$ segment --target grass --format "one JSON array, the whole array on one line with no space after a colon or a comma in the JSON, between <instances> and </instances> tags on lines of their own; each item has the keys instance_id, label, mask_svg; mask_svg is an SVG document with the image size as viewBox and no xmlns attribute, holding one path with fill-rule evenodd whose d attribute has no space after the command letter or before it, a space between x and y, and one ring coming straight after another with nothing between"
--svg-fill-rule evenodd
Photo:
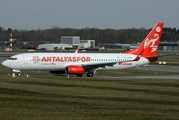
<instances>
[{"instance_id":1,"label":"grass","mask_svg":"<svg viewBox=\"0 0 179 120\"><path fill-rule=\"evenodd\" d=\"M21 77L11 78L13 77L0 77L0 118L3 119L43 119L78 119L97 119L101 120L108 119L126 119L124 120L133 119L140 119L144 120L153 119L178 119L179 115L179 80L136 79L121 79L87 78L74 78L72 77L69 79L62 77L39 77L41 78L31 77L27 78Z\"/></svg>"}]
</instances>

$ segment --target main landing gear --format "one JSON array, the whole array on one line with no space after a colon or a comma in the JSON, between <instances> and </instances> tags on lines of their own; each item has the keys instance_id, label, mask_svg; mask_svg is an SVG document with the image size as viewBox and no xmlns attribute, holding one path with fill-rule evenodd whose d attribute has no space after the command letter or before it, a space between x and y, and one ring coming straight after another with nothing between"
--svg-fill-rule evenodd
<instances>
[{"instance_id":1,"label":"main landing gear","mask_svg":"<svg viewBox=\"0 0 179 120\"><path fill-rule=\"evenodd\" d=\"M91 72L89 72L85 75L87 75L87 77L93 77L93 73Z\"/></svg>"},{"instance_id":2,"label":"main landing gear","mask_svg":"<svg viewBox=\"0 0 179 120\"><path fill-rule=\"evenodd\" d=\"M88 77L93 77L93 73L91 72L89 72L85 75ZM78 75L77 73L77 77L82 77L82 75Z\"/></svg>"}]
</instances>

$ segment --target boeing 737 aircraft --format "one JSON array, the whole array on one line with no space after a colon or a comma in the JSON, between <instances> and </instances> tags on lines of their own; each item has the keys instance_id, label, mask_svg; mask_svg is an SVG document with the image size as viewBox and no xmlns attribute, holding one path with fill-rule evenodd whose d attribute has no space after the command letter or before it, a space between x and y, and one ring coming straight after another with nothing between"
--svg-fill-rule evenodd
<instances>
[{"instance_id":1,"label":"boeing 737 aircraft","mask_svg":"<svg viewBox=\"0 0 179 120\"><path fill-rule=\"evenodd\" d=\"M157 61L159 56L157 54L158 47L164 23L158 23L151 31L138 48L127 52L121 53L77 53L79 52L73 53L28 53L18 54L10 57L9 59L2 62L2 65L12 70L12 72L17 72L20 77L20 71L30 71L28 70L35 71L50 71L50 73L55 74L74 74L78 76L82 76L86 71L87 73L87 77L92 77L95 71L102 70L121 70L144 65Z\"/></svg>"}]
</instances>

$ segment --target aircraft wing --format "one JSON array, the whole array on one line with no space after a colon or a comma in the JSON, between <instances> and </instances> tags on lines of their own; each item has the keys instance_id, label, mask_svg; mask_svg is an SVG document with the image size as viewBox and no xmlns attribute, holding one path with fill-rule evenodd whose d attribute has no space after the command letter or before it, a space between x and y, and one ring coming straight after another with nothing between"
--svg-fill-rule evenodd
<instances>
[{"instance_id":1,"label":"aircraft wing","mask_svg":"<svg viewBox=\"0 0 179 120\"><path fill-rule=\"evenodd\" d=\"M103 63L91 64L83 64L82 66L86 69L95 69L101 67L105 68L106 66L110 66L111 67L117 63L121 63L122 62L116 61L114 62ZM124 61L123 60L123 62L124 62Z\"/></svg>"},{"instance_id":2,"label":"aircraft wing","mask_svg":"<svg viewBox=\"0 0 179 120\"><path fill-rule=\"evenodd\" d=\"M119 61L109 62L101 63L89 64L85 64L81 65L85 68L84 69L88 70L91 69L95 69L101 67L105 68L106 66L113 67L113 65L117 64L115 63L120 63L131 62L140 60L141 56L141 55L143 52L143 50L140 51L140 52L134 60L124 61Z\"/></svg>"}]
</instances>

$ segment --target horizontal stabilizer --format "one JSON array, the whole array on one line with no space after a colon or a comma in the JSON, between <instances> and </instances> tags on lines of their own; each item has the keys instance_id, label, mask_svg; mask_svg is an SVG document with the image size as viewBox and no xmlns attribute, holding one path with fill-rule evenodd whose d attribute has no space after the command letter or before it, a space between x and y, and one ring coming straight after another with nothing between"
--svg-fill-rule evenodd
<instances>
[{"instance_id":1,"label":"horizontal stabilizer","mask_svg":"<svg viewBox=\"0 0 179 120\"><path fill-rule=\"evenodd\" d=\"M147 57L148 59L153 58L155 58L167 56L175 55L177 54L164 54L162 55L150 56Z\"/></svg>"}]
</instances>

